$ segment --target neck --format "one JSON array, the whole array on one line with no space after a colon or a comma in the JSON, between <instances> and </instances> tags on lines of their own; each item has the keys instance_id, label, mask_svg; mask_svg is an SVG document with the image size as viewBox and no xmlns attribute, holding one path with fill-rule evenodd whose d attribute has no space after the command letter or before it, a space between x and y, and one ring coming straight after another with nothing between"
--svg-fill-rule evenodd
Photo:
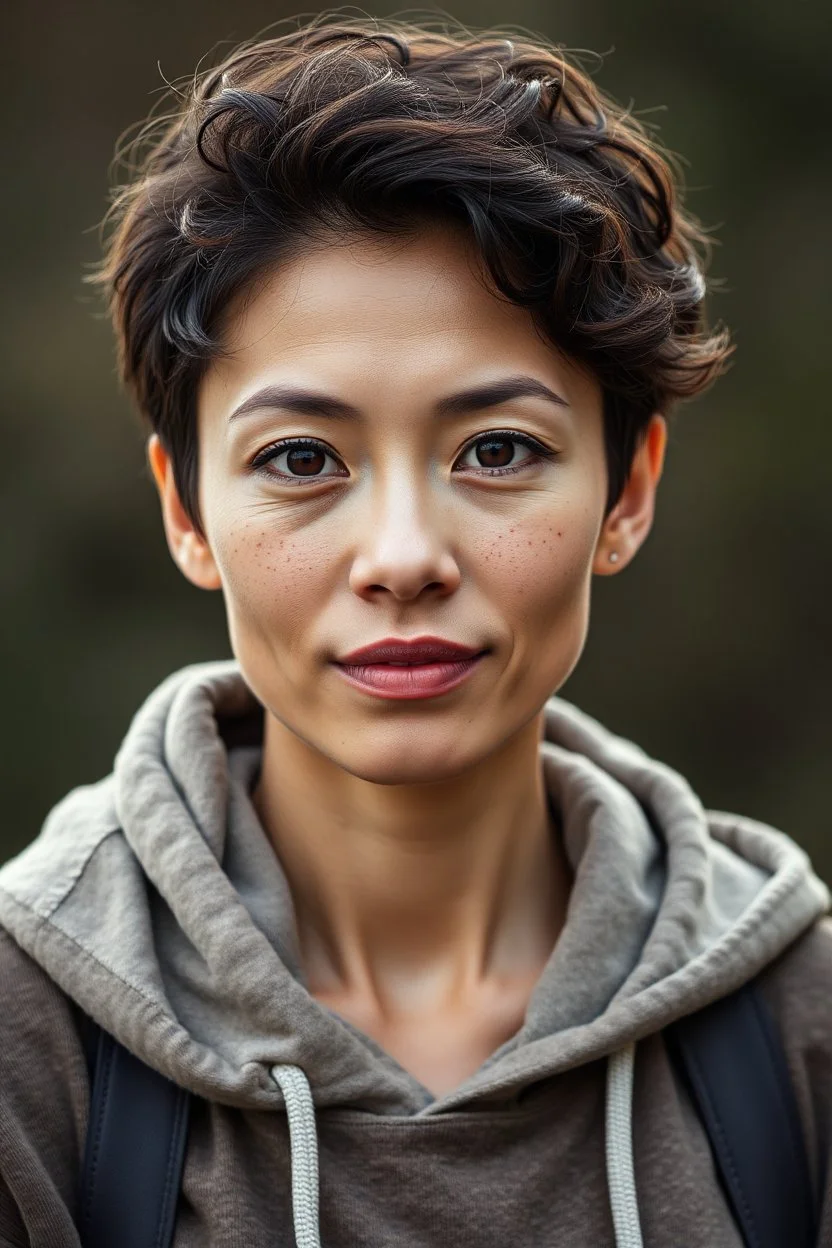
<instances>
[{"instance_id":1,"label":"neck","mask_svg":"<svg viewBox=\"0 0 832 1248\"><path fill-rule=\"evenodd\" d=\"M285 871L294 902L301 959L309 991L323 997L360 999L384 1017L459 1005L493 984L535 982L562 928L571 879L556 821L547 801L538 751L543 719L536 720L480 766L447 782L412 785L379 785L351 775L314 750L267 712L261 773L254 795L255 806Z\"/></svg>"}]
</instances>

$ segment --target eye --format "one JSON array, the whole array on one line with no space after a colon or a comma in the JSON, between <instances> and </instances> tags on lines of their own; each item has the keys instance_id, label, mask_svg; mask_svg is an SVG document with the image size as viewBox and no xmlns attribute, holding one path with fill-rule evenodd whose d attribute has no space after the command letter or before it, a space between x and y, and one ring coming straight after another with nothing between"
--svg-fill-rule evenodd
<instances>
[{"instance_id":1,"label":"eye","mask_svg":"<svg viewBox=\"0 0 832 1248\"><path fill-rule=\"evenodd\" d=\"M545 460L555 459L557 453L546 447L530 436L513 431L493 431L474 439L463 452L464 457L474 456L474 463L470 462L463 467L485 477L502 476L526 470ZM518 444L527 453L518 455L517 448ZM463 463L462 457L457 463Z\"/></svg>"},{"instance_id":2,"label":"eye","mask_svg":"<svg viewBox=\"0 0 832 1248\"><path fill-rule=\"evenodd\" d=\"M310 439L284 439L265 448L257 454L251 462L251 469L260 470L282 482L301 483L348 475L346 470L339 472L324 472L326 461L338 462L335 456L323 443Z\"/></svg>"},{"instance_id":3,"label":"eye","mask_svg":"<svg viewBox=\"0 0 832 1248\"><path fill-rule=\"evenodd\" d=\"M283 484L301 484L348 476L348 472L338 458L322 443L313 438L281 439L265 448L255 456L250 465L253 470L262 472ZM465 471L489 478L507 475L531 469L542 461L556 458L557 454L530 436L516 431L498 431L479 436L466 447L454 466L461 464ZM340 470L325 472L327 461L340 465ZM464 457L475 456L475 462L464 463Z\"/></svg>"}]
</instances>

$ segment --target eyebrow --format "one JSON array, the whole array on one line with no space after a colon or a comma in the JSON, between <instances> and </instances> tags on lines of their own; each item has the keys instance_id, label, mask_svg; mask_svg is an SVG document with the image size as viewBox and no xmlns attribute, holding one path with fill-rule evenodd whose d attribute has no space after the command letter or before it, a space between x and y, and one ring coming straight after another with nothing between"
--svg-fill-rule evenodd
<instances>
[{"instance_id":1,"label":"eyebrow","mask_svg":"<svg viewBox=\"0 0 832 1248\"><path fill-rule=\"evenodd\" d=\"M443 398L435 406L435 414L441 418L497 406L515 398L526 397L542 398L561 407L570 407L565 399L536 378L525 375L517 375L476 386ZM304 415L317 415L336 420L357 420L361 418L360 409L334 396L287 385L270 385L259 390L247 398L230 414L229 421L253 412L273 408L279 408Z\"/></svg>"}]
</instances>

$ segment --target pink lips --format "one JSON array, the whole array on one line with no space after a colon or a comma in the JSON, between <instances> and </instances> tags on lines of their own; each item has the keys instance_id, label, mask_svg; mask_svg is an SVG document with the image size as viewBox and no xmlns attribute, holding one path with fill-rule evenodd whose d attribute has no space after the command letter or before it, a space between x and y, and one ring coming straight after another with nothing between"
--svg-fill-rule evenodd
<instances>
[{"instance_id":1,"label":"pink lips","mask_svg":"<svg viewBox=\"0 0 832 1248\"><path fill-rule=\"evenodd\" d=\"M428 636L411 639L387 638L373 644L356 649L337 661L336 665L350 683L364 691L378 697L412 699L436 696L449 691L464 681L484 656L485 651L436 637Z\"/></svg>"}]
</instances>

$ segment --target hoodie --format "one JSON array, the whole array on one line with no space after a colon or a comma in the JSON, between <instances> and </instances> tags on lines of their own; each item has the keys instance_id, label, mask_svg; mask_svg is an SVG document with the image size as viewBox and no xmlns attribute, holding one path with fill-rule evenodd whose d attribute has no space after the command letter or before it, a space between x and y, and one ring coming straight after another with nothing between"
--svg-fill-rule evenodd
<instances>
[{"instance_id":1,"label":"hoodie","mask_svg":"<svg viewBox=\"0 0 832 1248\"><path fill-rule=\"evenodd\" d=\"M0 974L6 987L0 1035L0 1245L77 1248L75 1188L87 1123L89 1090L79 1031L79 1011L89 1015L143 1061L195 1094L174 1240L175 1248L284 1245L302 1248L444 1248L701 1246L739 1246L702 1127L668 1060L661 1029L759 976L783 1033L825 1228L820 1243L832 1244L829 1181L832 1128L832 951L827 892L799 847L786 835L750 818L705 809L684 778L556 695L547 701L541 755L545 780L574 876L565 924L533 991L521 1027L456 1088L436 1097L367 1035L316 1000L305 986L288 883L251 801L260 766L264 709L247 685L236 659L189 665L166 678L137 710L107 777L71 790L49 813L38 837L0 872Z\"/></svg>"}]
</instances>

